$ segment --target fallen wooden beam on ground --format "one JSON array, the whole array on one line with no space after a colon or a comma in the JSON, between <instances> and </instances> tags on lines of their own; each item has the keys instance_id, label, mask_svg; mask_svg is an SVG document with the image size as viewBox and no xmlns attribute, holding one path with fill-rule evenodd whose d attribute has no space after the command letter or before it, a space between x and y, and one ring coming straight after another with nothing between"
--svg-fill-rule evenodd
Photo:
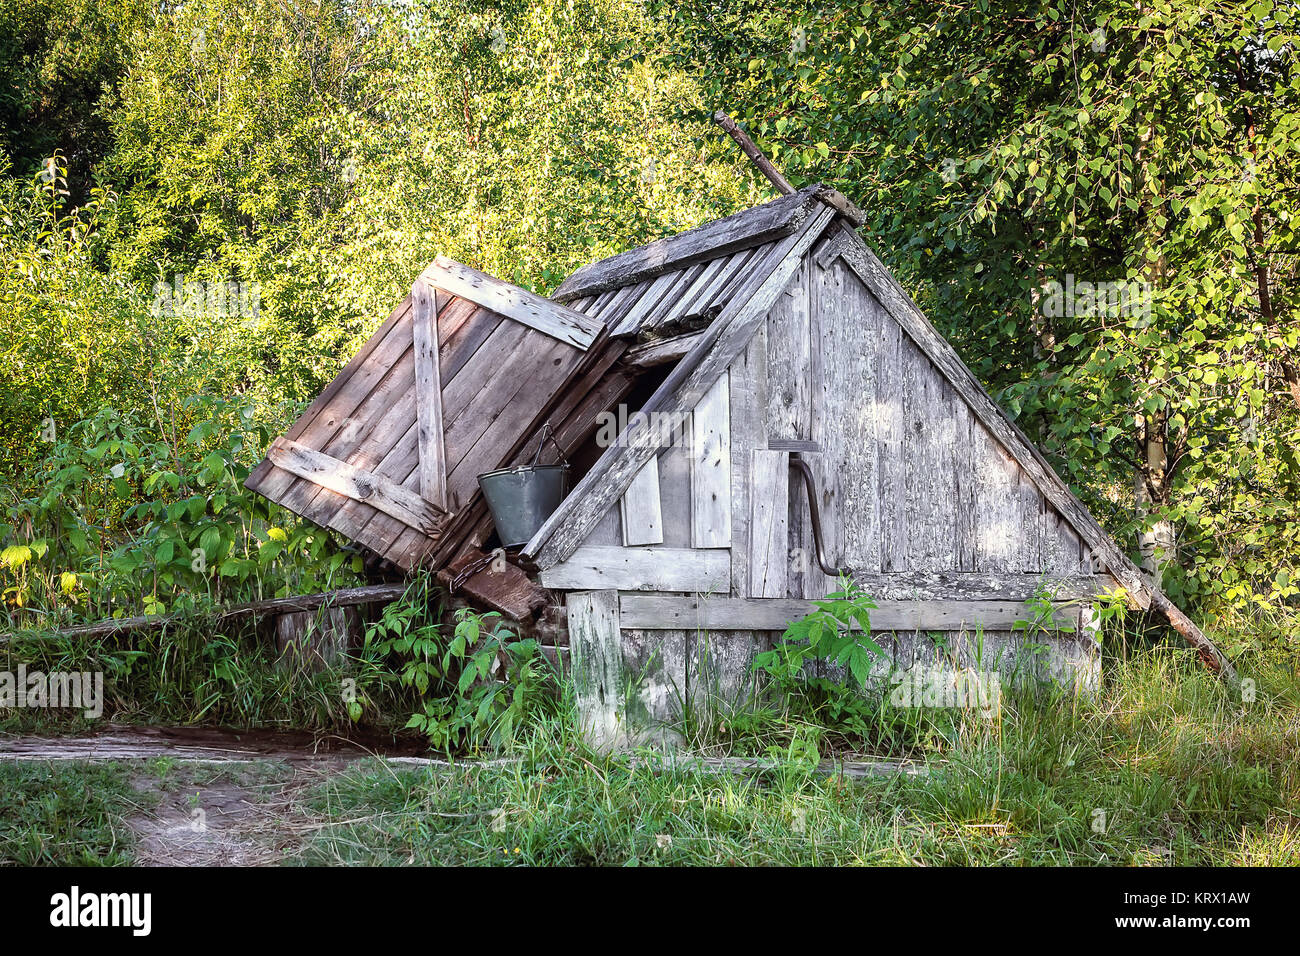
<instances>
[{"instance_id":1,"label":"fallen wooden beam on ground","mask_svg":"<svg viewBox=\"0 0 1300 956\"><path fill-rule=\"evenodd\" d=\"M312 594L268 599L214 610L208 615L215 623L240 618L269 616L292 612L313 611L327 606L333 608L375 603L387 603L400 597L406 589L406 584L381 584ZM102 637L118 633L164 627L179 620L176 615L156 615L107 620L59 630L58 634L65 637ZM0 643L8 641L6 636Z\"/></svg>"}]
</instances>

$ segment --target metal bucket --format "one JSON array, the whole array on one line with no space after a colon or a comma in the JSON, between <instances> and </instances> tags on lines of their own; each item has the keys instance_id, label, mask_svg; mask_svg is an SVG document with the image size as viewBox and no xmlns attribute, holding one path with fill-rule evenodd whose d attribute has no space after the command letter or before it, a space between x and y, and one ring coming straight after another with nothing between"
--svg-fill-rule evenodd
<instances>
[{"instance_id":1,"label":"metal bucket","mask_svg":"<svg viewBox=\"0 0 1300 956\"><path fill-rule=\"evenodd\" d=\"M567 493L568 463L551 465L530 465L493 471L477 477L503 547L512 548L526 544L558 506Z\"/></svg>"}]
</instances>

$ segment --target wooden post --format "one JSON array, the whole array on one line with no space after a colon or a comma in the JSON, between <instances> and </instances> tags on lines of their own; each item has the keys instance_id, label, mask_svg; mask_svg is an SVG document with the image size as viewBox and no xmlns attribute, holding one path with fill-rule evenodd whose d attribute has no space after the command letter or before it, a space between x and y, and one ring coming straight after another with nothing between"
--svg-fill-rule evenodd
<instances>
[{"instance_id":1,"label":"wooden post","mask_svg":"<svg viewBox=\"0 0 1300 956\"><path fill-rule=\"evenodd\" d=\"M601 750L621 749L626 745L625 698L626 693L619 624L619 596L616 589L569 593L566 597L569 637L570 659L579 714L580 730L594 748Z\"/></svg>"},{"instance_id":2,"label":"wooden post","mask_svg":"<svg viewBox=\"0 0 1300 956\"><path fill-rule=\"evenodd\" d=\"M295 612L282 614L276 619L275 631L280 666L290 668L305 667L317 673L339 664L352 648L354 637L360 634L360 617L356 607L331 607L316 611Z\"/></svg>"},{"instance_id":3,"label":"wooden post","mask_svg":"<svg viewBox=\"0 0 1300 956\"><path fill-rule=\"evenodd\" d=\"M747 134L743 132L729 115L722 111L716 111L713 117L714 122L727 132L771 183L781 192L788 195L794 193L795 189L758 148Z\"/></svg>"}]
</instances>

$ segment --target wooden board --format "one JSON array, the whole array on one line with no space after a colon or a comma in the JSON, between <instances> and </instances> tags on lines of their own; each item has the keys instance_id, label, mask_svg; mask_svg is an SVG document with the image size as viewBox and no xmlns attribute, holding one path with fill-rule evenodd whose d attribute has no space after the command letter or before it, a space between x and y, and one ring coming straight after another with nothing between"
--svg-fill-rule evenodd
<instances>
[{"instance_id":1,"label":"wooden board","mask_svg":"<svg viewBox=\"0 0 1300 956\"><path fill-rule=\"evenodd\" d=\"M781 630L816 608L807 600L740 598L713 596L688 597L668 595L626 593L620 596L621 610L620 623L623 628L726 630ZM878 608L870 613L872 631L952 631L982 627L990 630L1009 629L1018 621L1030 619L1033 613L1020 602L924 601L881 601ZM1057 612L1057 619L1064 624L1073 624L1077 617L1077 609L1067 606Z\"/></svg>"},{"instance_id":2,"label":"wooden board","mask_svg":"<svg viewBox=\"0 0 1300 956\"><path fill-rule=\"evenodd\" d=\"M692 546L696 548L725 548L731 546L731 455L729 374L724 370L696 405L692 413L693 445L691 481L691 512Z\"/></svg>"},{"instance_id":3,"label":"wooden board","mask_svg":"<svg viewBox=\"0 0 1300 956\"><path fill-rule=\"evenodd\" d=\"M618 746L623 739L624 698L626 690L619 625L619 597L616 591L607 591L569 593L566 598L570 658L580 729L590 744L598 749Z\"/></svg>"},{"instance_id":4,"label":"wooden board","mask_svg":"<svg viewBox=\"0 0 1300 956\"><path fill-rule=\"evenodd\" d=\"M586 350L603 328L602 323L582 313L439 255L422 276L437 287L546 334L581 350Z\"/></svg>"},{"instance_id":5,"label":"wooden board","mask_svg":"<svg viewBox=\"0 0 1300 956\"><path fill-rule=\"evenodd\" d=\"M443 438L442 401L436 304L434 291L424 280L417 280L411 291L413 304L414 360L420 495L443 509L447 508L447 477Z\"/></svg>"},{"instance_id":6,"label":"wooden board","mask_svg":"<svg viewBox=\"0 0 1300 956\"><path fill-rule=\"evenodd\" d=\"M365 502L429 536L435 536L440 530L447 514L431 503L384 478L362 470L286 438L274 441L267 454L276 466L342 495Z\"/></svg>"},{"instance_id":7,"label":"wooden board","mask_svg":"<svg viewBox=\"0 0 1300 956\"><path fill-rule=\"evenodd\" d=\"M768 315L766 325L768 361L768 388L766 414L768 440L811 440L812 388L821 382L813 377L809 290L809 270L817 267L806 258Z\"/></svg>"},{"instance_id":8,"label":"wooden board","mask_svg":"<svg viewBox=\"0 0 1300 956\"><path fill-rule=\"evenodd\" d=\"M663 517L661 507L658 458L651 458L643 467L620 500L620 509L623 544L629 546L662 544L664 539Z\"/></svg>"},{"instance_id":9,"label":"wooden board","mask_svg":"<svg viewBox=\"0 0 1300 956\"><path fill-rule=\"evenodd\" d=\"M752 451L750 468L751 520L749 524L749 581L748 596L759 598L784 598L787 590L788 542L789 453L757 449Z\"/></svg>"},{"instance_id":10,"label":"wooden board","mask_svg":"<svg viewBox=\"0 0 1300 956\"><path fill-rule=\"evenodd\" d=\"M723 219L710 222L690 231L661 239L584 267L571 275L555 293L555 298L564 301L645 279L685 265L766 243L796 231L809 215L814 203L815 187L809 187L801 191Z\"/></svg>"},{"instance_id":11,"label":"wooden board","mask_svg":"<svg viewBox=\"0 0 1300 956\"><path fill-rule=\"evenodd\" d=\"M567 560L542 571L538 579L543 586L559 590L605 588L624 590L727 592L729 588L729 558L725 552L716 550L583 546Z\"/></svg>"}]
</instances>

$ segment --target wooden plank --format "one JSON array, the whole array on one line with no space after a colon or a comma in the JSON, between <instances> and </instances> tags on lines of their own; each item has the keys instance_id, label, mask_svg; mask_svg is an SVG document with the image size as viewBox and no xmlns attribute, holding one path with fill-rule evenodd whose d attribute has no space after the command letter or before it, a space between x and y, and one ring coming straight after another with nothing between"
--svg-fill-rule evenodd
<instances>
[{"instance_id":1,"label":"wooden plank","mask_svg":"<svg viewBox=\"0 0 1300 956\"><path fill-rule=\"evenodd\" d=\"M904 377L902 328L885 315L879 325L879 343L875 350L876 363L875 382L875 424L879 463L877 481L877 497L879 504L880 566L882 571L899 571L908 569L907 545L909 530L909 518L907 504L907 452L905 444Z\"/></svg>"},{"instance_id":2,"label":"wooden plank","mask_svg":"<svg viewBox=\"0 0 1300 956\"><path fill-rule=\"evenodd\" d=\"M993 400L947 341L943 339L873 252L856 234L844 229L848 242L842 257L943 373L977 418L1001 443L1030 477L1048 500L1085 539L1088 546L1097 552L1109 570L1132 596L1134 605L1145 608L1150 604L1151 593L1136 566L1119 548L1018 427Z\"/></svg>"},{"instance_id":3,"label":"wooden plank","mask_svg":"<svg viewBox=\"0 0 1300 956\"><path fill-rule=\"evenodd\" d=\"M809 269L815 266L807 258L767 316L768 378L769 385L766 411L767 433L769 440L811 440L812 394L813 387L809 289Z\"/></svg>"},{"instance_id":4,"label":"wooden plank","mask_svg":"<svg viewBox=\"0 0 1300 956\"><path fill-rule=\"evenodd\" d=\"M628 349L624 360L632 367L642 369L678 361L694 346L703 333L697 332L649 342Z\"/></svg>"},{"instance_id":5,"label":"wooden plank","mask_svg":"<svg viewBox=\"0 0 1300 956\"><path fill-rule=\"evenodd\" d=\"M636 301L623 315L616 326L611 329L611 336L634 335L639 331L644 321L668 295L673 288L682 280L682 273L673 271L663 274L650 283L648 287L641 292Z\"/></svg>"},{"instance_id":6,"label":"wooden plank","mask_svg":"<svg viewBox=\"0 0 1300 956\"><path fill-rule=\"evenodd\" d=\"M679 412L691 409L744 348L800 262L803 255L829 223L833 213L823 206L810 217L803 230L776 244L754 268L744 289L738 291L689 355L675 366L646 404L645 411ZM607 450L522 551L541 569L569 557L612 503L620 496L645 461L656 452L658 438L653 428L638 428L626 444Z\"/></svg>"},{"instance_id":7,"label":"wooden plank","mask_svg":"<svg viewBox=\"0 0 1300 956\"><path fill-rule=\"evenodd\" d=\"M696 405L692 413L693 445L691 480L691 512L692 546L696 548L725 548L731 546L731 446L729 400L729 373L724 371Z\"/></svg>"},{"instance_id":8,"label":"wooden plank","mask_svg":"<svg viewBox=\"0 0 1300 956\"><path fill-rule=\"evenodd\" d=\"M626 688L619 628L619 597L616 591L605 590L569 594L566 598L570 658L580 730L589 743L597 749L617 748L625 739L624 717Z\"/></svg>"},{"instance_id":9,"label":"wooden plank","mask_svg":"<svg viewBox=\"0 0 1300 956\"><path fill-rule=\"evenodd\" d=\"M951 599L977 601L1011 601L1022 602L1032 599L1040 586L1047 587L1058 601L1092 599L1116 584L1109 576L1094 576L1078 572L1062 573L1040 573L940 571L922 569L895 573L853 571L854 581L869 595L877 600L920 599Z\"/></svg>"},{"instance_id":10,"label":"wooden plank","mask_svg":"<svg viewBox=\"0 0 1300 956\"><path fill-rule=\"evenodd\" d=\"M705 592L727 592L729 587L729 558L723 551L661 548L584 547L580 548L567 560L542 571L538 579L544 587L563 590L575 589L610 588L628 591L639 590Z\"/></svg>"},{"instance_id":11,"label":"wooden plank","mask_svg":"<svg viewBox=\"0 0 1300 956\"><path fill-rule=\"evenodd\" d=\"M436 301L433 289L422 278L412 286L416 408L420 495L443 509L447 509L447 472L443 439L442 400Z\"/></svg>"},{"instance_id":12,"label":"wooden plank","mask_svg":"<svg viewBox=\"0 0 1300 956\"><path fill-rule=\"evenodd\" d=\"M763 448L765 441L763 410L766 406L767 380L767 355L766 328L761 324L745 349L730 366L728 373L730 384L729 412L733 455L743 464L747 461L749 451ZM733 467L730 493L732 518L731 589L735 595L744 595L750 591L751 504L753 491L748 467ZM788 546L782 542L782 550Z\"/></svg>"},{"instance_id":13,"label":"wooden plank","mask_svg":"<svg viewBox=\"0 0 1300 956\"><path fill-rule=\"evenodd\" d=\"M750 476L751 518L749 529L749 596L757 598L785 598L787 589L788 541L789 453L756 449L751 454Z\"/></svg>"},{"instance_id":14,"label":"wooden plank","mask_svg":"<svg viewBox=\"0 0 1300 956\"><path fill-rule=\"evenodd\" d=\"M620 595L620 626L626 629L749 630L781 631L816 608L811 601L799 599L770 599L625 593ZM1000 601L900 601L878 601L879 607L869 613L873 632L957 631L981 626L986 630L1009 630L1018 621L1031 619L1033 614L1023 603ZM1059 622L1072 624L1077 614L1072 606L1066 605L1053 612Z\"/></svg>"},{"instance_id":15,"label":"wooden plank","mask_svg":"<svg viewBox=\"0 0 1300 956\"><path fill-rule=\"evenodd\" d=\"M386 479L314 450L290 439L281 438L272 443L267 455L277 466L291 473L343 495L369 504L430 536L438 534L447 513L410 491Z\"/></svg>"},{"instance_id":16,"label":"wooden plank","mask_svg":"<svg viewBox=\"0 0 1300 956\"><path fill-rule=\"evenodd\" d=\"M951 570L955 567L954 531L956 522L955 501L955 480L951 462L955 438L951 389L926 356L907 339L903 339L904 367L903 398L905 421L904 450L906 477L906 501L908 513L907 566L912 569Z\"/></svg>"},{"instance_id":17,"label":"wooden plank","mask_svg":"<svg viewBox=\"0 0 1300 956\"><path fill-rule=\"evenodd\" d=\"M690 231L667 237L586 266L572 274L555 293L555 298L564 301L583 295L634 282L707 258L712 258L761 244L790 234L799 229L809 214L815 193L814 186L723 219L712 221Z\"/></svg>"},{"instance_id":18,"label":"wooden plank","mask_svg":"<svg viewBox=\"0 0 1300 956\"><path fill-rule=\"evenodd\" d=\"M651 458L642 468L620 500L620 513L624 546L636 546L662 544L664 539L663 519L661 510L660 487L657 458Z\"/></svg>"},{"instance_id":19,"label":"wooden plank","mask_svg":"<svg viewBox=\"0 0 1300 956\"><path fill-rule=\"evenodd\" d=\"M603 328L601 322L573 309L497 279L440 255L421 275L433 285L528 326L585 351Z\"/></svg>"}]
</instances>

